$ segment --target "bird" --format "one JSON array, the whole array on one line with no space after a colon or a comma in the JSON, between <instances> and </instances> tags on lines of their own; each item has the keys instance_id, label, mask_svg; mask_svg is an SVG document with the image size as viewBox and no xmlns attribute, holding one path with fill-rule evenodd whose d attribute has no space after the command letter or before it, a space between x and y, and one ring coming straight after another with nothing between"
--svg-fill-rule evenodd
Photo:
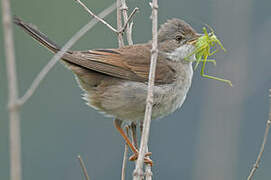
<instances>
[{"instance_id":1,"label":"bird","mask_svg":"<svg viewBox=\"0 0 271 180\"><path fill-rule=\"evenodd\" d=\"M60 58L66 67L73 72L80 87L85 93L83 97L89 106L104 114L114 118L114 125L130 148L134 154L130 159L136 160L138 155L138 150L125 133L122 127L123 122L132 123L143 122L145 110L148 85L147 86L151 56L152 40L145 43L130 45L117 48L106 48L78 51L68 51ZM157 62L154 85L153 108L151 118L156 119L161 118L172 113L181 107L186 98L188 92L192 82L193 73L192 62L195 58L194 54L190 57L191 61L185 58L195 50L195 44L202 35L197 33L188 23L181 19L173 18L168 20L160 26L158 33L158 53ZM33 38L52 52L57 53L61 48L33 25L25 22L21 18L15 17L13 22L20 27ZM152 161L148 156L152 153L146 153L144 162L152 165Z\"/></svg>"}]
</instances>

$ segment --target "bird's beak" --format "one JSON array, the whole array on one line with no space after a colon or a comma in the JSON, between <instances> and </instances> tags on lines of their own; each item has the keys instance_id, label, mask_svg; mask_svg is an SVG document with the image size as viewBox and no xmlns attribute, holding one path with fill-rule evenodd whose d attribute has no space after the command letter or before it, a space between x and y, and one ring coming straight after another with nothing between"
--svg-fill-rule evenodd
<instances>
[{"instance_id":1,"label":"bird's beak","mask_svg":"<svg viewBox=\"0 0 271 180\"><path fill-rule=\"evenodd\" d=\"M195 34L192 38L187 41L187 44L194 45L195 45L199 37L203 36L205 34L197 34L199 33Z\"/></svg>"}]
</instances>

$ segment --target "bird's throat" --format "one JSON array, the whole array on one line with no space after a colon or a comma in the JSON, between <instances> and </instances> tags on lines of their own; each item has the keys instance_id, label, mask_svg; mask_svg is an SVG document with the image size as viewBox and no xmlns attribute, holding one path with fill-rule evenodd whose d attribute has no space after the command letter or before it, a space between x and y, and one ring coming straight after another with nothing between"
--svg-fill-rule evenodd
<instances>
[{"instance_id":1,"label":"bird's throat","mask_svg":"<svg viewBox=\"0 0 271 180\"><path fill-rule=\"evenodd\" d=\"M195 55L191 55L190 60L192 61L183 60L194 51L195 47L193 45L185 44L187 45L183 45L177 48L171 52L167 53L168 58L172 60L173 61L183 61L185 63L189 63L195 60Z\"/></svg>"}]
</instances>

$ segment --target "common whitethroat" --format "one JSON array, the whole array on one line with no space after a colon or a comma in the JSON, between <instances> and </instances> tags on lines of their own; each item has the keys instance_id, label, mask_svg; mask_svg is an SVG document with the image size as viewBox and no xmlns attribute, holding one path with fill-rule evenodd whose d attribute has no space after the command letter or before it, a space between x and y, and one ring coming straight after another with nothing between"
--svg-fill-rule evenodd
<instances>
[{"instance_id":1,"label":"common whitethroat","mask_svg":"<svg viewBox=\"0 0 271 180\"><path fill-rule=\"evenodd\" d=\"M150 51L152 46L150 41L146 43L127 46L115 49L98 49L82 51L69 51L64 54L62 58L65 65L76 75L78 83L85 93L84 98L88 103L89 106L115 118L114 122L115 126L131 149L135 155L130 159L137 159L138 149L133 145L121 127L122 121L134 122L143 121L144 117L147 91L147 86L151 55ZM184 59L195 49L194 44L200 36L189 24L182 20L174 18L168 21L161 26L158 32L158 55L155 78L154 95L154 100L152 114L152 119L154 119L165 116L180 108L184 101L191 84L193 73L192 62ZM14 23L21 27L21 28L36 40L54 53L59 51L60 47L46 36L30 24L23 22L20 18L15 18ZM147 156L144 162L152 164L152 162Z\"/></svg>"}]
</instances>

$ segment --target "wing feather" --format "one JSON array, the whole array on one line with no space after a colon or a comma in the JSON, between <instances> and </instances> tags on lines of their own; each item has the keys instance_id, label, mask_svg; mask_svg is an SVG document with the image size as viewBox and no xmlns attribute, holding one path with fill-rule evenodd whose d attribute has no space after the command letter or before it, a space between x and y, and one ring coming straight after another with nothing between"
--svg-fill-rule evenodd
<instances>
[{"instance_id":1,"label":"wing feather","mask_svg":"<svg viewBox=\"0 0 271 180\"><path fill-rule=\"evenodd\" d=\"M127 46L122 48L116 49L101 49L85 51L75 51L68 53L63 56L63 59L69 62L73 63L91 70L95 71L115 77L128 80L142 82L147 82L148 78L150 62L150 45L134 45L137 47ZM175 78L175 71L170 67L164 57L163 61L161 56L158 56L158 59L156 71L156 75L155 84L167 84L173 82Z\"/></svg>"}]
</instances>

